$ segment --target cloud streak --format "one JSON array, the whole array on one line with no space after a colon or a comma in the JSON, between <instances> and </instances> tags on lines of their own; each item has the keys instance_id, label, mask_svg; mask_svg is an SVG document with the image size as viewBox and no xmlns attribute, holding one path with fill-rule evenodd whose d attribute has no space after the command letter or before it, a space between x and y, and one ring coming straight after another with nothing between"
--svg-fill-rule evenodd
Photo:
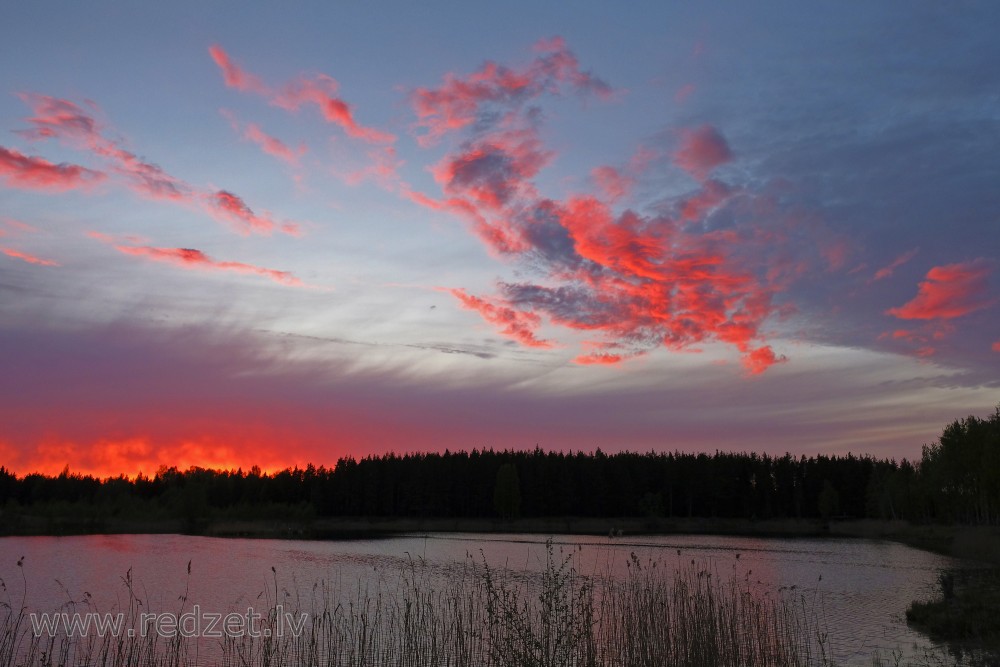
<instances>
[{"instance_id":1,"label":"cloud streak","mask_svg":"<svg viewBox=\"0 0 1000 667\"><path fill-rule=\"evenodd\" d=\"M283 161L292 166L299 166L300 159L306 152L306 147L300 144L295 150L279 139L266 133L255 123L241 123L232 112L223 110L222 114L228 120L235 131L239 133L243 139L253 142L264 152Z\"/></svg>"},{"instance_id":2,"label":"cloud streak","mask_svg":"<svg viewBox=\"0 0 1000 667\"><path fill-rule=\"evenodd\" d=\"M537 348L552 348L551 342L536 337L536 330L541 324L541 318L536 314L513 308L507 303L495 299L491 300L469 295L463 289L451 289L451 294L457 298L466 309L477 311L484 320L499 327L501 334L513 338L525 346Z\"/></svg>"},{"instance_id":3,"label":"cloud streak","mask_svg":"<svg viewBox=\"0 0 1000 667\"><path fill-rule=\"evenodd\" d=\"M21 260L28 263L43 266L61 266L58 262L41 258L21 251L6 247L0 247L0 252L10 257Z\"/></svg>"},{"instance_id":4,"label":"cloud streak","mask_svg":"<svg viewBox=\"0 0 1000 667\"><path fill-rule=\"evenodd\" d=\"M24 189L60 192L76 189L86 189L104 180L106 176L101 172L93 170L77 165L63 163L55 164L41 157L24 155L18 151L0 146L0 176L9 186Z\"/></svg>"},{"instance_id":5,"label":"cloud streak","mask_svg":"<svg viewBox=\"0 0 1000 667\"><path fill-rule=\"evenodd\" d=\"M157 165L143 159L122 147L119 141L107 137L106 132L94 116L72 101L33 93L24 93L19 96L32 110L34 115L28 119L31 129L21 131L22 136L33 140L50 139L61 139L76 148L86 150L108 162L112 172L120 176L134 193L149 199L177 203L204 210L217 219L230 224L241 234L268 234L278 231L294 235L300 233L300 226L293 222L280 222L265 214L255 214L240 197L224 190L215 191L198 188L170 174Z\"/></svg>"},{"instance_id":6,"label":"cloud streak","mask_svg":"<svg viewBox=\"0 0 1000 667\"><path fill-rule=\"evenodd\" d=\"M278 89L273 89L265 85L259 78L243 69L218 45L212 45L208 51L222 72L226 85L241 91L254 93L264 96L271 104L290 111L296 111L305 106L315 106L325 120L342 128L348 136L371 143L392 143L396 139L394 135L359 123L356 119L352 105L337 95L339 84L335 79L324 74L302 76Z\"/></svg>"},{"instance_id":7,"label":"cloud streak","mask_svg":"<svg viewBox=\"0 0 1000 667\"><path fill-rule=\"evenodd\" d=\"M884 267L879 269L874 275L873 280L877 281L889 278L893 275L896 269L913 259L918 254L918 249L915 248L894 259L891 263Z\"/></svg>"},{"instance_id":8,"label":"cloud streak","mask_svg":"<svg viewBox=\"0 0 1000 667\"><path fill-rule=\"evenodd\" d=\"M290 272L271 269L234 261L218 261L197 249L144 246L133 246L113 244L114 249L124 254L156 262L166 263L186 269L228 272L263 276L282 285L297 287L305 287L304 283ZM91 236L100 240L106 239L103 235L91 234Z\"/></svg>"},{"instance_id":9,"label":"cloud streak","mask_svg":"<svg viewBox=\"0 0 1000 667\"><path fill-rule=\"evenodd\" d=\"M515 69L489 61L473 73L465 76L448 73L440 86L433 88L418 87L411 93L410 100L418 119L416 126L426 131L417 138L423 146L431 145L447 133L465 128L486 119L492 106L507 109L522 107L525 103L546 93L556 94L565 86L579 93L592 94L605 99L611 98L615 93L608 84L591 73L580 69L578 59L559 36L536 43L535 50L538 54L529 65L521 69Z\"/></svg>"},{"instance_id":10,"label":"cloud streak","mask_svg":"<svg viewBox=\"0 0 1000 667\"><path fill-rule=\"evenodd\" d=\"M993 305L996 300L989 297L988 277L992 271L992 264L983 258L967 262L938 266L929 270L924 281L919 283L917 295L911 300L901 306L889 309L886 313L900 319L913 320L947 320L957 318Z\"/></svg>"}]
</instances>

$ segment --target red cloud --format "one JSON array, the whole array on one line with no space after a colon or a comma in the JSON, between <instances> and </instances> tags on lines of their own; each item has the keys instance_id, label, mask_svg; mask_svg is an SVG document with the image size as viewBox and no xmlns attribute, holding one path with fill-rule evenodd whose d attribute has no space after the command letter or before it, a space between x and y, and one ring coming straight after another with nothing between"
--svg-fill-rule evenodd
<instances>
[{"instance_id":1,"label":"red cloud","mask_svg":"<svg viewBox=\"0 0 1000 667\"><path fill-rule=\"evenodd\" d=\"M901 319L949 319L956 318L992 305L995 302L987 297L988 285L987 279L993 267L985 260L980 259L968 262L934 267L927 273L926 280L919 283L918 293L913 299L902 306L887 310L886 313Z\"/></svg>"},{"instance_id":2,"label":"red cloud","mask_svg":"<svg viewBox=\"0 0 1000 667\"><path fill-rule=\"evenodd\" d=\"M267 216L258 216L237 196L224 191L212 192L203 191L171 175L158 166L142 159L122 147L119 141L106 138L99 122L78 105L70 101L37 94L22 94L21 98L32 108L34 115L28 119L34 127L21 133L32 139L63 139L108 161L113 172L123 177L130 188L139 195L156 200L165 200L195 207L205 208L217 217L230 222L236 221L241 232L254 231L260 233L269 233L276 228L290 234L297 234L300 228L294 223L277 224Z\"/></svg>"},{"instance_id":3,"label":"red cloud","mask_svg":"<svg viewBox=\"0 0 1000 667\"><path fill-rule=\"evenodd\" d=\"M679 214L683 220L691 222L703 220L706 215L725 201L733 194L731 188L725 184L712 179L704 181L702 189L690 196L680 201Z\"/></svg>"},{"instance_id":4,"label":"red cloud","mask_svg":"<svg viewBox=\"0 0 1000 667\"><path fill-rule=\"evenodd\" d=\"M439 88L417 88L411 95L411 101L418 118L418 126L427 128L428 132L419 138L422 144L433 142L448 132L472 125L484 105L492 104L504 107L515 107L546 92L557 93L561 84L568 84L580 92L590 92L606 98L612 96L612 89L605 83L588 72L581 71L576 57L566 46L561 37L539 41L534 48L541 54L527 67L519 71L488 61L477 71L465 77L448 74Z\"/></svg>"},{"instance_id":5,"label":"red cloud","mask_svg":"<svg viewBox=\"0 0 1000 667\"><path fill-rule=\"evenodd\" d=\"M327 121L341 126L349 136L373 143L390 143L396 140L394 135L358 124L354 117L351 105L334 95L338 87L336 80L324 75L318 75L312 79L304 78L286 87L284 91L272 97L272 103L289 110L297 110L305 104L313 104L318 107L322 115Z\"/></svg>"},{"instance_id":6,"label":"red cloud","mask_svg":"<svg viewBox=\"0 0 1000 667\"><path fill-rule=\"evenodd\" d=\"M487 300L482 298L469 295L463 289L453 289L449 292L461 301L462 305L467 309L477 311L486 322L504 327L499 332L516 340L525 346L539 348L552 348L551 342L536 338L535 331L541 324L540 317L533 313L516 309L507 304Z\"/></svg>"},{"instance_id":7,"label":"red cloud","mask_svg":"<svg viewBox=\"0 0 1000 667\"><path fill-rule=\"evenodd\" d=\"M442 187L447 198L443 200L436 200L403 187L403 194L418 204L437 210L448 210L471 221L475 232L491 250L500 254L506 254L527 251L530 246L511 222L507 209L508 204L537 197L537 193L531 179L552 157L551 153L544 150L534 129L511 129L492 134L463 146L460 150L444 159L432 169L435 179Z\"/></svg>"},{"instance_id":8,"label":"red cloud","mask_svg":"<svg viewBox=\"0 0 1000 667\"><path fill-rule=\"evenodd\" d=\"M736 347L748 372L757 373L785 360L763 341L762 327L766 319L789 308L775 303L779 293L811 264L843 265L845 248L818 224L802 225L774 211L758 212L768 203L711 178L710 172L733 157L724 137L710 125L684 131L673 160L699 180L698 190L659 205L659 215L647 216L632 211L614 212L609 205L627 195L633 183L658 153L641 148L625 167L598 166L590 175L605 199L583 194L560 201L541 197L534 181L553 156L540 141L538 117L526 105L540 94L556 94L566 85L607 95L611 89L584 72L560 39L539 43L541 55L528 68L514 69L489 62L466 78L448 74L438 89L417 89L411 97L425 144L453 130L469 127L471 137L431 170L444 195L435 199L402 186L402 194L427 208L453 212L470 221L472 230L497 257L519 260L526 269L544 275L544 282L499 283L500 294L489 298L473 297L458 289L452 292L466 308L476 310L504 334L529 346L540 346L535 333L545 319L558 326L601 334L598 350L577 356L579 364L615 364L662 346L679 351L714 341ZM742 206L741 217L766 217L766 222L732 224L713 231L708 216L737 199Z\"/></svg>"},{"instance_id":9,"label":"red cloud","mask_svg":"<svg viewBox=\"0 0 1000 667\"><path fill-rule=\"evenodd\" d=\"M19 251L10 248L0 247L0 252L8 256L22 260L29 263L44 266L59 266L59 263L52 260L47 260Z\"/></svg>"},{"instance_id":10,"label":"red cloud","mask_svg":"<svg viewBox=\"0 0 1000 667\"><path fill-rule=\"evenodd\" d=\"M614 202L630 194L638 177L647 169L649 165L657 156L657 152L645 147L640 147L633 155L624 167L600 166L591 170L591 177L597 187L609 201Z\"/></svg>"},{"instance_id":11,"label":"red cloud","mask_svg":"<svg viewBox=\"0 0 1000 667\"><path fill-rule=\"evenodd\" d=\"M915 248L901 255L895 259L888 265L878 270L874 275L873 280L878 281L892 276L895 270L915 257L919 250Z\"/></svg>"},{"instance_id":12,"label":"red cloud","mask_svg":"<svg viewBox=\"0 0 1000 667\"><path fill-rule=\"evenodd\" d=\"M211 56L222 71L226 85L242 91L252 92L265 96L272 104L293 112L307 104L316 105L322 115L327 121L341 126L349 136L373 143L390 143L396 140L394 135L359 124L354 117L351 105L335 95L339 86L336 80L326 75L321 74L310 77L302 77L278 91L270 89L255 76L248 73L235 64L224 50L219 45L213 45L209 50Z\"/></svg>"},{"instance_id":13,"label":"red cloud","mask_svg":"<svg viewBox=\"0 0 1000 667\"><path fill-rule=\"evenodd\" d=\"M104 174L81 166L62 163L56 164L39 157L27 156L15 150L0 146L0 178L5 179L8 184L14 187L37 190L64 191L72 189L88 187L104 179Z\"/></svg>"},{"instance_id":14,"label":"red cloud","mask_svg":"<svg viewBox=\"0 0 1000 667\"><path fill-rule=\"evenodd\" d=\"M88 113L71 101L35 94L22 94L21 98L32 108L34 115L28 119L34 128L22 133L30 138L49 138L64 139L111 162L112 170L125 177L130 187L141 195L156 199L183 200L192 188L166 173L159 166L146 162L121 147L118 142L105 138L98 122Z\"/></svg>"},{"instance_id":15,"label":"red cloud","mask_svg":"<svg viewBox=\"0 0 1000 667\"><path fill-rule=\"evenodd\" d=\"M145 161L121 147L117 141L108 139L103 135L100 124L87 112L71 101L38 94L22 94L21 98L31 107L35 115L28 119L34 128L21 133L30 138L50 138L65 139L110 161L114 170L126 178L131 188L144 196L156 199L183 200L192 188L186 184L163 171L160 167Z\"/></svg>"},{"instance_id":16,"label":"red cloud","mask_svg":"<svg viewBox=\"0 0 1000 667\"><path fill-rule=\"evenodd\" d=\"M991 349L996 352L1000 352L1000 339L992 344Z\"/></svg>"},{"instance_id":17,"label":"red cloud","mask_svg":"<svg viewBox=\"0 0 1000 667\"><path fill-rule=\"evenodd\" d=\"M433 169L434 176L448 194L465 197L476 205L493 210L501 210L514 196L531 196L535 191L530 181L551 158L553 154L544 150L536 133L529 130L498 133L468 146L460 153L450 156Z\"/></svg>"},{"instance_id":18,"label":"red cloud","mask_svg":"<svg viewBox=\"0 0 1000 667\"><path fill-rule=\"evenodd\" d=\"M223 72L224 80L227 86L243 91L264 93L267 89L261 80L254 75L246 72L232 61L223 49L217 45L213 45L209 49L210 56Z\"/></svg>"},{"instance_id":19,"label":"red cloud","mask_svg":"<svg viewBox=\"0 0 1000 667\"><path fill-rule=\"evenodd\" d=\"M114 248L122 253L155 261L170 263L184 268L229 271L239 273L260 275L282 284L292 286L304 286L302 281L289 272L264 268L244 263L228 261L216 261L199 250L184 248L163 248L147 246L126 246L115 244Z\"/></svg>"},{"instance_id":20,"label":"red cloud","mask_svg":"<svg viewBox=\"0 0 1000 667\"><path fill-rule=\"evenodd\" d=\"M306 151L305 145L301 145L294 150L282 141L264 132L258 125L251 123L241 124L234 114L224 110L221 113L228 119L234 130L240 133L242 137L257 144L264 152L280 159L293 166L297 166L299 159Z\"/></svg>"},{"instance_id":21,"label":"red cloud","mask_svg":"<svg viewBox=\"0 0 1000 667\"><path fill-rule=\"evenodd\" d=\"M616 168L609 166L601 166L594 168L591 172L591 176L598 187L602 192L606 198L612 201L616 201L628 195L632 188L633 184L633 180L622 173Z\"/></svg>"},{"instance_id":22,"label":"red cloud","mask_svg":"<svg viewBox=\"0 0 1000 667\"><path fill-rule=\"evenodd\" d=\"M616 365L623 361L623 356L615 354L593 353L592 354L580 355L574 358L574 363L581 365Z\"/></svg>"},{"instance_id":23,"label":"red cloud","mask_svg":"<svg viewBox=\"0 0 1000 667\"><path fill-rule=\"evenodd\" d=\"M772 365L786 361L785 357L777 357L770 346L763 346L748 351L743 358L745 368L752 374L758 374L764 371Z\"/></svg>"},{"instance_id":24,"label":"red cloud","mask_svg":"<svg viewBox=\"0 0 1000 667\"><path fill-rule=\"evenodd\" d=\"M348 185L357 185L369 178L373 179L384 187L399 192L401 183L398 178L398 169L402 166L403 162L398 156L396 149L392 146L381 146L373 148L366 153L370 164L363 167L345 173L341 176Z\"/></svg>"},{"instance_id":25,"label":"red cloud","mask_svg":"<svg viewBox=\"0 0 1000 667\"><path fill-rule=\"evenodd\" d=\"M437 164L432 172L446 197L437 199L404 189L413 201L436 210L448 210L467 218L485 246L499 257L521 259L528 266L545 274L552 287L531 283L501 284L501 295L489 299L469 296L462 290L452 291L465 307L476 310L504 334L534 348L540 345L534 334L545 316L555 325L603 334L605 350L578 356L575 361L582 364L616 364L661 346L680 351L712 340L736 347L749 373L758 373L784 360L762 341L761 327L767 318L780 311L774 297L803 266L785 261L800 254L787 246L806 230L758 227L706 231L705 217L733 198L731 187L707 177L708 171L730 157L724 139L710 126L688 133L678 159L702 177L699 191L674 202L678 217L644 216L629 210L616 215L607 203L593 196L577 196L561 202L540 197L533 180L552 157L540 141L536 125L515 115L460 147ZM627 178L620 170L605 168L591 172L612 201L626 190ZM641 149L627 167L628 176L639 173L655 154ZM496 79L498 72L487 68L480 73Z\"/></svg>"},{"instance_id":26,"label":"red cloud","mask_svg":"<svg viewBox=\"0 0 1000 667\"><path fill-rule=\"evenodd\" d=\"M252 123L248 123L244 132L244 136L257 144L267 153L285 161L293 165L297 164L299 157L305 152L305 148L301 146L294 151L280 140L265 133L256 125Z\"/></svg>"},{"instance_id":27,"label":"red cloud","mask_svg":"<svg viewBox=\"0 0 1000 667\"><path fill-rule=\"evenodd\" d=\"M56 138L70 136L82 139L89 139L100 135L97 123L93 117L74 103L67 100L36 94L26 93L19 95L23 101L31 107L35 115L27 120L33 125L33 129L20 132L25 136L36 139L45 138Z\"/></svg>"},{"instance_id":28,"label":"red cloud","mask_svg":"<svg viewBox=\"0 0 1000 667\"><path fill-rule=\"evenodd\" d=\"M712 125L704 125L696 129L684 131L681 136L681 144L673 157L676 164L690 173L696 178L703 181L714 168L731 160L732 154L724 137Z\"/></svg>"},{"instance_id":29,"label":"red cloud","mask_svg":"<svg viewBox=\"0 0 1000 667\"><path fill-rule=\"evenodd\" d=\"M250 232L269 233L276 229L280 229L286 233L294 235L299 233L299 227L293 223L278 223L267 215L258 215L238 196L227 191L221 190L205 197L205 204L209 211L218 217L234 223L238 231L245 234Z\"/></svg>"}]
</instances>

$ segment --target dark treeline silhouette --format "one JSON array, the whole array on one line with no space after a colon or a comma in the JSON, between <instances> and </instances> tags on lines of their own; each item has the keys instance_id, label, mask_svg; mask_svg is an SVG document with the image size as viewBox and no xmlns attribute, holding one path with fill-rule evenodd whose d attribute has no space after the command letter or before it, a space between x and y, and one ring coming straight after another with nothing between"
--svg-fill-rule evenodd
<instances>
[{"instance_id":1,"label":"dark treeline silhouette","mask_svg":"<svg viewBox=\"0 0 1000 667\"><path fill-rule=\"evenodd\" d=\"M494 518L571 516L580 517L858 518L874 518L990 524L1000 523L1000 410L986 419L971 417L950 423L937 443L925 447L920 462L885 460L864 456L773 456L742 453L578 453L486 450L341 458L333 468L308 466L264 475L259 469L228 471L162 468L154 476L99 478L65 472L55 477L36 474L17 476L0 467L0 517L26 513L87 515L99 520L115 517L183 518L193 527L206 517L439 517Z\"/></svg>"}]
</instances>

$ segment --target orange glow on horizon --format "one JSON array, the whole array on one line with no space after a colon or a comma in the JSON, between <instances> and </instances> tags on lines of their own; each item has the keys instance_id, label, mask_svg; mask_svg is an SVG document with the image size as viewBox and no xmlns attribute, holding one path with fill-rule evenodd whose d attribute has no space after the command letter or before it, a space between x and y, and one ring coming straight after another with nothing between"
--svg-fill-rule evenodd
<instances>
[{"instance_id":1,"label":"orange glow on horizon","mask_svg":"<svg viewBox=\"0 0 1000 667\"><path fill-rule=\"evenodd\" d=\"M140 473L151 478L162 468L175 468L183 471L193 467L223 471L249 470L256 466L264 473L271 474L290 468L303 467L311 462L317 465L334 465L336 458L330 461L310 461L298 455L279 460L271 443L259 443L233 445L208 438L181 441L166 446L156 445L148 438L136 437L120 439L104 439L90 443L51 439L39 444L32 453L20 451L8 443L0 441L0 454L6 462L17 462L5 466L7 470L21 476L35 473L54 477L68 469L70 473L103 478L124 476L134 480Z\"/></svg>"}]
</instances>

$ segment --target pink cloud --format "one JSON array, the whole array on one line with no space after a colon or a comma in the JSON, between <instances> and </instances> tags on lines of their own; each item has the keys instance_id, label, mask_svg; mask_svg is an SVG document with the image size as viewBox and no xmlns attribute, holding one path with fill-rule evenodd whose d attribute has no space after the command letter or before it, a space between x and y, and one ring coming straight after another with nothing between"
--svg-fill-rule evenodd
<instances>
[{"instance_id":1,"label":"pink cloud","mask_svg":"<svg viewBox=\"0 0 1000 667\"><path fill-rule=\"evenodd\" d=\"M220 46L214 44L209 50L211 56L222 71L224 80L227 86L246 92L257 93L267 98L271 104L293 112L306 105L315 105L325 120L341 127L349 136L373 143L391 143L395 141L395 135L362 125L355 120L353 107L336 95L339 85L335 79L323 74L303 76L278 90L269 88L260 79L237 66Z\"/></svg>"},{"instance_id":2,"label":"pink cloud","mask_svg":"<svg viewBox=\"0 0 1000 667\"><path fill-rule=\"evenodd\" d=\"M540 317L534 313L516 309L505 303L493 301L470 295L461 289L453 289L449 292L458 299L466 309L477 311L484 320L492 324L502 327L500 333L516 340L523 345L536 348L549 348L553 345L548 341L537 338L535 332L541 323Z\"/></svg>"},{"instance_id":3,"label":"pink cloud","mask_svg":"<svg viewBox=\"0 0 1000 667\"><path fill-rule=\"evenodd\" d=\"M100 135L98 124L91 114L87 112L71 101L33 93L23 93L18 96L32 109L34 116L28 118L33 128L19 132L26 137L34 139L71 137L83 139L89 139Z\"/></svg>"},{"instance_id":4,"label":"pink cloud","mask_svg":"<svg viewBox=\"0 0 1000 667\"><path fill-rule=\"evenodd\" d=\"M679 215L683 220L690 222L703 220L707 214L728 200L733 193L732 189L725 184L713 179L708 179L703 182L701 189L690 195L680 200Z\"/></svg>"},{"instance_id":5,"label":"pink cloud","mask_svg":"<svg viewBox=\"0 0 1000 667\"><path fill-rule=\"evenodd\" d=\"M633 180L625 175L619 170L610 166L600 166L595 168L591 172L591 176L597 186L601 191L606 199L616 201L628 195L633 187Z\"/></svg>"},{"instance_id":6,"label":"pink cloud","mask_svg":"<svg viewBox=\"0 0 1000 667\"><path fill-rule=\"evenodd\" d=\"M542 196L535 180L555 156L541 141L539 120L526 103L543 94L557 94L566 88L588 89L595 80L584 74L562 40L551 40L536 46L545 56L520 69L489 62L468 76L447 75L439 88L416 90L411 97L425 145L452 131L468 128L469 137L431 168L442 195L435 198L403 186L401 193L421 206L462 216L494 257L519 263L519 274L538 273L538 279L513 283L499 282L497 295L473 298L460 289L452 292L466 308L477 310L504 335L537 348L536 332L543 322L601 336L574 360L581 364L617 364L660 347L678 351L699 349L703 343L716 342L735 347L747 372L754 375L786 360L766 342L763 327L768 318L791 312L791 306L778 300L790 283L816 266L838 271L847 261L848 244L828 231L820 221L782 214L766 196L756 196L710 177L713 170L733 158L722 133L710 125L682 131L673 160L699 181L694 191L660 204L655 215L613 210L612 205L628 196L636 181L660 153L641 147L625 166L601 166L589 171L598 195L579 194L559 200ZM708 217L736 201L755 222L715 229ZM605 85L596 92L611 93Z\"/></svg>"},{"instance_id":7,"label":"pink cloud","mask_svg":"<svg viewBox=\"0 0 1000 667\"><path fill-rule=\"evenodd\" d=\"M220 190L205 197L205 206L215 216L232 223L239 232L244 234L253 232L267 234L277 229L289 234L296 235L300 233L299 227L294 223L281 223L277 222L267 214L257 215L239 196L224 190Z\"/></svg>"},{"instance_id":8,"label":"pink cloud","mask_svg":"<svg viewBox=\"0 0 1000 667\"><path fill-rule=\"evenodd\" d=\"M545 276L545 282L500 283L500 293L492 297L470 297L460 290L452 293L508 337L538 348L535 332L545 318L557 326L602 334L604 349L579 355L574 361L583 364L617 364L656 348L687 351L712 340L737 348L748 373L755 374L785 360L763 341L762 323L787 307L776 305L776 297L792 279L806 272L809 259L793 245L806 236L816 262L836 263L839 248L817 222L781 218L767 227L706 231L705 218L734 197L733 188L707 176L712 167L728 159L728 149L716 130L707 127L688 133L678 159L701 176L699 190L675 201L677 216L647 216L628 210L617 214L610 206L657 154L642 148L623 170L607 167L590 172L605 199L583 194L560 201L540 196L534 181L553 156L542 144L536 125L512 116L498 128L482 132L447 155L431 170L445 195L439 199L404 189L404 194L425 207L460 214L495 257L518 261Z\"/></svg>"},{"instance_id":9,"label":"pink cloud","mask_svg":"<svg viewBox=\"0 0 1000 667\"><path fill-rule=\"evenodd\" d=\"M729 162L732 158L732 153L724 137L712 126L707 124L697 128L681 132L681 143L673 157L676 164L687 171L700 181L705 180L710 172L718 166Z\"/></svg>"},{"instance_id":10,"label":"pink cloud","mask_svg":"<svg viewBox=\"0 0 1000 667\"><path fill-rule=\"evenodd\" d=\"M258 125L249 122L244 124L239 121L233 113L223 110L222 115L227 118L235 131L240 133L241 137L258 145L265 153L282 160L293 166L298 166L299 160L306 151L305 145L300 145L297 149L293 149L279 139L264 132Z\"/></svg>"},{"instance_id":11,"label":"pink cloud","mask_svg":"<svg viewBox=\"0 0 1000 667\"><path fill-rule=\"evenodd\" d=\"M574 363L581 365L616 365L622 362L625 358L623 355L606 353L589 353L591 354L580 355L574 358Z\"/></svg>"},{"instance_id":12,"label":"pink cloud","mask_svg":"<svg viewBox=\"0 0 1000 667\"><path fill-rule=\"evenodd\" d=\"M927 272L926 280L919 283L917 295L910 301L899 307L888 309L886 313L901 319L953 319L990 306L996 301L988 297L988 278L993 268L987 260L979 259L973 261L934 267Z\"/></svg>"},{"instance_id":13,"label":"pink cloud","mask_svg":"<svg viewBox=\"0 0 1000 667\"><path fill-rule=\"evenodd\" d=\"M266 92L267 88L259 78L245 71L235 63L219 45L214 45L209 48L210 56L222 71L225 83L229 87L235 88L242 91L262 93Z\"/></svg>"},{"instance_id":14,"label":"pink cloud","mask_svg":"<svg viewBox=\"0 0 1000 667\"><path fill-rule=\"evenodd\" d=\"M125 178L129 187L139 194L148 198L181 201L190 196L192 188L180 180L168 174L158 166L141 159L131 152L121 147L119 142L105 137L101 126L92 115L71 101L38 94L26 93L19 96L31 107L34 115L28 119L33 127L21 133L31 139L62 139L77 147L88 151L110 162L112 170Z\"/></svg>"},{"instance_id":15,"label":"pink cloud","mask_svg":"<svg viewBox=\"0 0 1000 667\"><path fill-rule=\"evenodd\" d=\"M913 259L918 254L918 249L915 248L905 253L895 259L888 265L878 270L874 275L873 280L876 281L891 277L896 269Z\"/></svg>"},{"instance_id":16,"label":"pink cloud","mask_svg":"<svg viewBox=\"0 0 1000 667\"><path fill-rule=\"evenodd\" d=\"M536 133L530 129L497 133L468 145L461 151L447 157L432 169L435 178L448 194L462 197L483 208L500 211L513 197L534 195L534 188L530 181L551 159L553 154L544 149Z\"/></svg>"},{"instance_id":17,"label":"pink cloud","mask_svg":"<svg viewBox=\"0 0 1000 667\"><path fill-rule=\"evenodd\" d=\"M606 165L597 167L591 170L591 177L594 183L601 192L605 199L615 202L629 195L634 187L638 178L646 171L650 163L657 157L658 153L646 147L639 147L624 167L614 167Z\"/></svg>"},{"instance_id":18,"label":"pink cloud","mask_svg":"<svg viewBox=\"0 0 1000 667\"><path fill-rule=\"evenodd\" d=\"M5 247L0 247L0 252L10 257L18 259L33 264L43 266L61 266L58 262L51 260L43 259L33 255Z\"/></svg>"},{"instance_id":19,"label":"pink cloud","mask_svg":"<svg viewBox=\"0 0 1000 667\"><path fill-rule=\"evenodd\" d=\"M350 171L342 175L345 182L350 185L355 186L371 178L384 187L402 194L406 195L405 191L401 192L403 187L398 176L398 172L403 163L394 146L380 146L373 148L367 152L368 164L363 167Z\"/></svg>"},{"instance_id":20,"label":"pink cloud","mask_svg":"<svg viewBox=\"0 0 1000 667\"><path fill-rule=\"evenodd\" d=\"M299 159L305 152L305 147L301 145L298 149L294 150L278 139L266 134L256 125L252 123L247 123L244 133L244 136L260 146L264 152L283 160L292 165L297 165Z\"/></svg>"},{"instance_id":21,"label":"pink cloud","mask_svg":"<svg viewBox=\"0 0 1000 667\"><path fill-rule=\"evenodd\" d=\"M207 191L191 185L123 148L119 141L107 138L101 124L80 106L70 101L37 94L20 94L21 99L31 107L34 115L28 119L32 128L21 133L30 139L61 139L80 149L86 150L104 159L110 164L112 172L121 176L132 191L149 199L167 201L208 210L215 217L228 222L236 222L239 232L269 233L276 229L293 235L299 233L299 226L294 223L277 223L269 217L254 214L240 197L225 191Z\"/></svg>"},{"instance_id":22,"label":"pink cloud","mask_svg":"<svg viewBox=\"0 0 1000 667\"><path fill-rule=\"evenodd\" d=\"M604 98L612 97L613 91L607 84L592 74L581 70L576 56L569 50L561 36L537 42L534 50L540 54L526 67L518 71L488 60L478 71L464 77L448 73L438 88L417 88L411 95L411 102L418 117L418 127L426 128L427 132L419 137L422 146L434 142L446 133L472 125L485 105L514 108L544 93L558 93L564 83L579 92L592 93Z\"/></svg>"},{"instance_id":23,"label":"pink cloud","mask_svg":"<svg viewBox=\"0 0 1000 667\"><path fill-rule=\"evenodd\" d=\"M245 263L229 261L217 261L197 249L181 248L168 248L145 246L128 246L116 244L112 246L121 253L154 261L167 263L187 269L225 271L238 273L259 275L284 285L300 287L304 286L302 281L289 272L265 268Z\"/></svg>"},{"instance_id":24,"label":"pink cloud","mask_svg":"<svg viewBox=\"0 0 1000 667\"><path fill-rule=\"evenodd\" d=\"M992 344L991 349L996 352L1000 352L1000 339Z\"/></svg>"},{"instance_id":25,"label":"pink cloud","mask_svg":"<svg viewBox=\"0 0 1000 667\"><path fill-rule=\"evenodd\" d=\"M0 224L18 233L34 233L39 231L39 229L22 221L13 218L5 217L0 217Z\"/></svg>"},{"instance_id":26,"label":"pink cloud","mask_svg":"<svg viewBox=\"0 0 1000 667\"><path fill-rule=\"evenodd\" d=\"M788 359L776 355L770 346L765 345L748 351L743 358L745 369L752 374L759 374L766 370L772 365L785 362Z\"/></svg>"},{"instance_id":27,"label":"pink cloud","mask_svg":"<svg viewBox=\"0 0 1000 667\"><path fill-rule=\"evenodd\" d=\"M25 189L55 191L56 192L89 187L105 179L105 174L81 166L63 163L56 164L39 157L25 155L15 150L0 146L0 177L6 181L9 186Z\"/></svg>"},{"instance_id":28,"label":"pink cloud","mask_svg":"<svg viewBox=\"0 0 1000 667\"><path fill-rule=\"evenodd\" d=\"M349 136L373 143L392 143L397 138L393 135L373 128L360 125L355 119L353 107L342 99L334 95L338 87L336 80L324 75L318 75L311 79L303 78L287 86L283 91L272 98L273 103L283 108L294 111L307 104L313 104L318 108L322 116L329 122L339 125Z\"/></svg>"}]
</instances>

